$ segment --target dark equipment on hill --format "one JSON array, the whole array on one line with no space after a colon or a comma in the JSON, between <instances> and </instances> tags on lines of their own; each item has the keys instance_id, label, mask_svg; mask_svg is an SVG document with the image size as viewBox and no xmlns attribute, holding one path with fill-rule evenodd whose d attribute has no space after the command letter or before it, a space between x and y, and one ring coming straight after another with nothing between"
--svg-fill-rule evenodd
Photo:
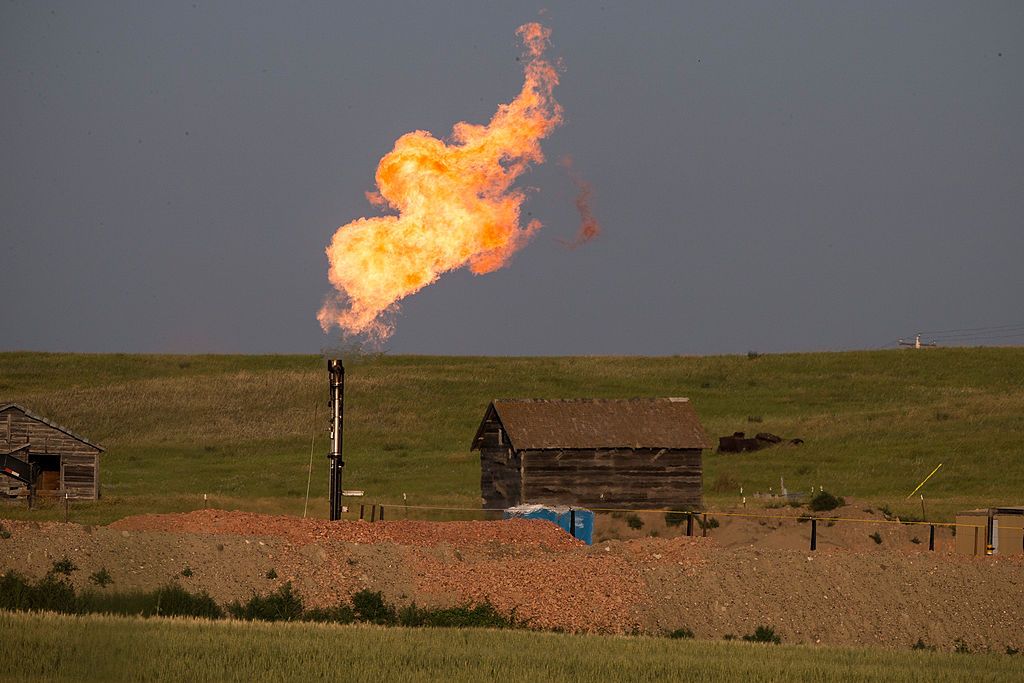
<instances>
[{"instance_id":1,"label":"dark equipment on hill","mask_svg":"<svg viewBox=\"0 0 1024 683\"><path fill-rule=\"evenodd\" d=\"M340 520L342 512L342 469L344 465L342 455L342 442L344 399L344 368L341 359L328 359L327 364L329 376L330 393L329 405L331 409L331 425L330 429L331 449L328 455L330 462L330 483L329 498L330 514L328 518L332 521Z\"/></svg>"},{"instance_id":2,"label":"dark equipment on hill","mask_svg":"<svg viewBox=\"0 0 1024 683\"><path fill-rule=\"evenodd\" d=\"M785 441L782 437L766 432L759 433L753 438L747 438L744 432L735 432L730 436L719 437L718 453L736 453L759 450L781 444ZM797 446L804 443L803 439L795 438L787 441L789 445Z\"/></svg>"},{"instance_id":3,"label":"dark equipment on hill","mask_svg":"<svg viewBox=\"0 0 1024 683\"><path fill-rule=\"evenodd\" d=\"M29 443L5 453L0 454L0 472L30 487L34 485L38 474L38 466L23 459L28 457Z\"/></svg>"}]
</instances>

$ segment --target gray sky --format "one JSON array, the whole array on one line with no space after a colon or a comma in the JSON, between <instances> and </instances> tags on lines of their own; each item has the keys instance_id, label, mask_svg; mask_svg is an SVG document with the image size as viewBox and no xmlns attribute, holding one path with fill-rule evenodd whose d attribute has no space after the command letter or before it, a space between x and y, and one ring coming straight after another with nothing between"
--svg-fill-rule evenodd
<instances>
[{"instance_id":1,"label":"gray sky","mask_svg":"<svg viewBox=\"0 0 1024 683\"><path fill-rule=\"evenodd\" d=\"M515 27L539 18L553 29L552 51L566 66L555 96L565 109L565 124L543 143L549 162L526 173L519 184L537 188L524 208L546 226L503 270L482 277L456 271L403 303L389 351L452 354L702 354L879 347L917 331L1020 325L992 343L1024 343L1024 3L570 3L4 2L0 7L0 279L4 293L0 349L151 352L315 352L334 341L321 333L314 315L329 287L323 250L337 226L376 213L365 199L378 162L401 134L420 128L445 137L458 119L484 124L523 84ZM592 185L602 236L575 251L559 245L578 229L572 182L554 161L566 153Z\"/></svg>"}]
</instances>

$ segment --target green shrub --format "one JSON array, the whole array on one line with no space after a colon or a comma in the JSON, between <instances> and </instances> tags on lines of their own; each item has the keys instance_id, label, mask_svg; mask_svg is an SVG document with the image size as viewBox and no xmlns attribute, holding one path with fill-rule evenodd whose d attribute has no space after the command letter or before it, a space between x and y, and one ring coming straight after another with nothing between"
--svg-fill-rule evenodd
<instances>
[{"instance_id":1,"label":"green shrub","mask_svg":"<svg viewBox=\"0 0 1024 683\"><path fill-rule=\"evenodd\" d=\"M187 564L180 573L180 575L187 578L194 576L194 572Z\"/></svg>"},{"instance_id":2,"label":"green shrub","mask_svg":"<svg viewBox=\"0 0 1024 683\"><path fill-rule=\"evenodd\" d=\"M11 538L11 532L8 530L0 523L0 539L7 539Z\"/></svg>"},{"instance_id":3,"label":"green shrub","mask_svg":"<svg viewBox=\"0 0 1024 683\"><path fill-rule=\"evenodd\" d=\"M869 539L870 538L877 544L881 544L882 542L882 538L879 532L875 531L874 533L869 535Z\"/></svg>"},{"instance_id":4,"label":"green shrub","mask_svg":"<svg viewBox=\"0 0 1024 683\"><path fill-rule=\"evenodd\" d=\"M687 628L683 627L683 628L676 629L666 634L669 639L692 639L695 637L693 631Z\"/></svg>"},{"instance_id":5,"label":"green shrub","mask_svg":"<svg viewBox=\"0 0 1024 683\"><path fill-rule=\"evenodd\" d=\"M5 573L0 579L0 608L15 611L50 611L74 614L78 608L76 601L74 588L64 579L48 573L44 578L34 583L12 570Z\"/></svg>"},{"instance_id":6,"label":"green shrub","mask_svg":"<svg viewBox=\"0 0 1024 683\"><path fill-rule=\"evenodd\" d=\"M100 587L105 587L113 582L113 579L106 568L104 567L90 575L89 580L92 583Z\"/></svg>"},{"instance_id":7,"label":"green shrub","mask_svg":"<svg viewBox=\"0 0 1024 683\"><path fill-rule=\"evenodd\" d=\"M71 559L66 556L60 560L54 562L50 571L52 575L61 574L67 576L69 576L78 569Z\"/></svg>"},{"instance_id":8,"label":"green shrub","mask_svg":"<svg viewBox=\"0 0 1024 683\"><path fill-rule=\"evenodd\" d=\"M718 528L720 524L717 518L711 517L706 518L700 517L702 518L698 518L698 522L699 526L703 529L711 529Z\"/></svg>"},{"instance_id":9,"label":"green shrub","mask_svg":"<svg viewBox=\"0 0 1024 683\"><path fill-rule=\"evenodd\" d=\"M269 580L273 580L278 578L275 568L270 568L265 574L265 578Z\"/></svg>"},{"instance_id":10,"label":"green shrub","mask_svg":"<svg viewBox=\"0 0 1024 683\"><path fill-rule=\"evenodd\" d=\"M688 513L677 511L669 511L665 513L665 524L668 526L680 526L686 519Z\"/></svg>"},{"instance_id":11,"label":"green shrub","mask_svg":"<svg viewBox=\"0 0 1024 683\"><path fill-rule=\"evenodd\" d=\"M923 639L919 638L916 643L912 645L912 650L922 650L935 651L935 646L930 646L925 643Z\"/></svg>"},{"instance_id":12,"label":"green shrub","mask_svg":"<svg viewBox=\"0 0 1024 683\"><path fill-rule=\"evenodd\" d=\"M626 521L629 528L637 530L640 529L644 526L644 522L640 518L638 515L632 514L626 517Z\"/></svg>"},{"instance_id":13,"label":"green shrub","mask_svg":"<svg viewBox=\"0 0 1024 683\"><path fill-rule=\"evenodd\" d=\"M289 581L276 591L265 596L260 596L254 592L248 601L244 603L237 601L230 603L227 607L228 612L237 619L267 621L292 621L301 620L304 612L302 599L293 589L292 585Z\"/></svg>"},{"instance_id":14,"label":"green shrub","mask_svg":"<svg viewBox=\"0 0 1024 683\"><path fill-rule=\"evenodd\" d=\"M962 654L969 654L971 651L966 642L961 638L957 638L954 642L954 652Z\"/></svg>"},{"instance_id":15,"label":"green shrub","mask_svg":"<svg viewBox=\"0 0 1024 683\"><path fill-rule=\"evenodd\" d=\"M113 593L88 591L77 596L74 589L65 579L49 574L39 581L32 582L12 570L0 577L0 609L23 611L49 611L72 614L102 613L124 615L161 616L188 616L215 619L223 616L223 611L207 593L192 594L174 584L149 592L138 591ZM105 585L112 581L104 568L89 578L97 585Z\"/></svg>"},{"instance_id":16,"label":"green shrub","mask_svg":"<svg viewBox=\"0 0 1024 683\"><path fill-rule=\"evenodd\" d=\"M374 592L364 589L354 594L351 599L354 612L357 620L382 625L393 625L397 623L397 610L392 606L387 604L381 592Z\"/></svg>"},{"instance_id":17,"label":"green shrub","mask_svg":"<svg viewBox=\"0 0 1024 683\"><path fill-rule=\"evenodd\" d=\"M170 584L156 591L156 616L186 616L216 619L223 617L224 613L223 609L204 591L194 595L176 584Z\"/></svg>"},{"instance_id":18,"label":"green shrub","mask_svg":"<svg viewBox=\"0 0 1024 683\"><path fill-rule=\"evenodd\" d=\"M224 610L205 592L193 594L174 582L155 590L149 591L105 592L87 591L80 596L78 602L78 613L97 613L118 615L151 617L160 616L182 616L211 619L218 619L224 617Z\"/></svg>"},{"instance_id":19,"label":"green shrub","mask_svg":"<svg viewBox=\"0 0 1024 683\"><path fill-rule=\"evenodd\" d=\"M835 509L845 504L844 498L833 495L827 491L821 491L809 501L809 508L813 511L827 511Z\"/></svg>"},{"instance_id":20,"label":"green shrub","mask_svg":"<svg viewBox=\"0 0 1024 683\"><path fill-rule=\"evenodd\" d=\"M762 643L781 644L781 637L776 633L772 627L768 626L758 626L752 634L745 635L741 638L745 641Z\"/></svg>"},{"instance_id":21,"label":"green shrub","mask_svg":"<svg viewBox=\"0 0 1024 683\"><path fill-rule=\"evenodd\" d=\"M398 610L397 623L402 626L413 627L435 627L512 628L519 625L514 616L509 617L502 614L490 603L484 603L473 606L464 606L448 608L422 609L413 604Z\"/></svg>"}]
</instances>

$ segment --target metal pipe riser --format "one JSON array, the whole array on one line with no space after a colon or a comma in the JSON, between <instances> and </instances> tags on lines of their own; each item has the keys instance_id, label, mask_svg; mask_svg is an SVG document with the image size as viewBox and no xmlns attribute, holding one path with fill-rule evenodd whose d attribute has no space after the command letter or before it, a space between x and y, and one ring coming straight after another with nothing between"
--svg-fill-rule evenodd
<instances>
[{"instance_id":1,"label":"metal pipe riser","mask_svg":"<svg viewBox=\"0 0 1024 683\"><path fill-rule=\"evenodd\" d=\"M342 469L344 465L342 454L343 444L344 390L344 368L340 359L329 359L327 363L329 378L329 405L331 409L331 422L330 427L331 447L328 456L330 463L330 486L329 490L330 504L330 520L341 520L342 506L341 502L342 494Z\"/></svg>"}]
</instances>

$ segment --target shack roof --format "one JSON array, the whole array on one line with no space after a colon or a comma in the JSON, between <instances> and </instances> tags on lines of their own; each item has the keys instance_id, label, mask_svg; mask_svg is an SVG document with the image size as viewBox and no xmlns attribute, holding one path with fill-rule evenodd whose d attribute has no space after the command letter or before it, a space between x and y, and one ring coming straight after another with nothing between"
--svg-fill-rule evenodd
<instances>
[{"instance_id":1,"label":"shack roof","mask_svg":"<svg viewBox=\"0 0 1024 683\"><path fill-rule=\"evenodd\" d=\"M0 414L1 414L11 409L19 411L31 419L38 421L46 425L63 433L72 438L88 445L102 452L106 450L103 446L99 445L44 417L34 413L18 403L6 403L0 405Z\"/></svg>"},{"instance_id":2,"label":"shack roof","mask_svg":"<svg viewBox=\"0 0 1024 683\"><path fill-rule=\"evenodd\" d=\"M496 418L504 429L514 449L595 449L628 448L703 449L711 446L692 404L685 398L637 398L631 399L496 399L489 406L470 449L480 449L488 421Z\"/></svg>"}]
</instances>

